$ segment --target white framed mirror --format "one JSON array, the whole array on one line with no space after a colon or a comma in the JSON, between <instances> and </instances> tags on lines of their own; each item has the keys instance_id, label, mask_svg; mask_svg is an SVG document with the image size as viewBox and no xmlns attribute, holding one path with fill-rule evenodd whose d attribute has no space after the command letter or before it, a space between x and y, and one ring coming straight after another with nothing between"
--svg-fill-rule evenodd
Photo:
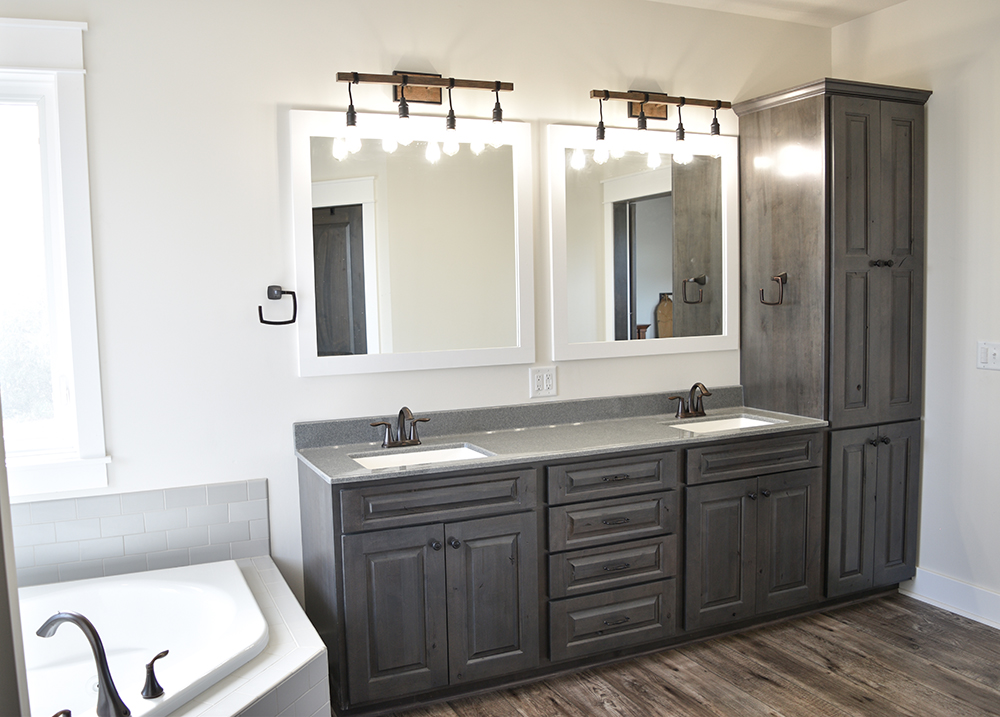
<instances>
[{"instance_id":1,"label":"white framed mirror","mask_svg":"<svg viewBox=\"0 0 1000 717\"><path fill-rule=\"evenodd\" d=\"M412 142L387 153L382 141L396 142L400 120L394 115L358 113L357 130L360 146L353 154L344 151L345 112L289 110L288 139L292 232L294 242L298 320L299 376L312 376L528 363L534 362L534 309L530 125L522 123L459 118L456 126L458 152L451 156L440 151L445 138L445 117L411 117L407 120Z\"/></svg>"},{"instance_id":2,"label":"white framed mirror","mask_svg":"<svg viewBox=\"0 0 1000 717\"><path fill-rule=\"evenodd\" d=\"M606 129L607 144L617 151L605 162L595 162L596 136L594 127L551 125L547 127L554 361L739 349L739 215L737 137L687 134L683 147L677 144L673 132Z\"/></svg>"}]
</instances>

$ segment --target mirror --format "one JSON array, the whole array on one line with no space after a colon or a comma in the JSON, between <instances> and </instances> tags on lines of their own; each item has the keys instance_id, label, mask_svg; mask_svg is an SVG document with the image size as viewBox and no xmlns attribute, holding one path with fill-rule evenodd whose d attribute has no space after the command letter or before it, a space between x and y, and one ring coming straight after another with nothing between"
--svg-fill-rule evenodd
<instances>
[{"instance_id":1,"label":"mirror","mask_svg":"<svg viewBox=\"0 0 1000 717\"><path fill-rule=\"evenodd\" d=\"M459 119L457 155L437 154L436 161L429 161L427 151L432 142L440 150L445 128L444 117L410 117L413 142L387 154L382 139L396 137L398 120L394 115L358 114L360 150L338 160L333 153L334 139L344 135L344 112L289 111L289 164L299 312L299 375L327 375L534 362L533 311L530 128L524 123ZM499 145L474 154L469 145L497 135Z\"/></svg>"},{"instance_id":2,"label":"mirror","mask_svg":"<svg viewBox=\"0 0 1000 717\"><path fill-rule=\"evenodd\" d=\"M548 146L552 247L553 357L560 360L736 349L738 345L738 211L736 138L686 134L690 162L674 162L674 133L607 129L608 142L620 148L622 156L599 165L592 160L596 141L593 127L552 126L548 128ZM651 148L659 157L660 165L650 168L646 154Z\"/></svg>"}]
</instances>

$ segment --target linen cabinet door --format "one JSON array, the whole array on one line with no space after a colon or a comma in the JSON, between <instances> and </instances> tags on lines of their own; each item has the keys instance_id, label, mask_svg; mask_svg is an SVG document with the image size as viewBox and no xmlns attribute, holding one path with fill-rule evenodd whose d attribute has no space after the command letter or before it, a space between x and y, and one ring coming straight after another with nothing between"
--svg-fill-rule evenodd
<instances>
[{"instance_id":1,"label":"linen cabinet door","mask_svg":"<svg viewBox=\"0 0 1000 717\"><path fill-rule=\"evenodd\" d=\"M343 536L344 569L345 625L350 703L355 704L420 692L448 684L448 654L446 617L444 531L441 524Z\"/></svg>"},{"instance_id":2,"label":"linen cabinet door","mask_svg":"<svg viewBox=\"0 0 1000 717\"><path fill-rule=\"evenodd\" d=\"M875 508L878 434L876 427L831 432L830 442L827 596L832 597L866 589L872 586L876 512Z\"/></svg>"},{"instance_id":3,"label":"linen cabinet door","mask_svg":"<svg viewBox=\"0 0 1000 717\"><path fill-rule=\"evenodd\" d=\"M755 581L757 529L756 523L758 495L756 477L711 484L687 487L685 628L691 630L722 624L753 616L755 612Z\"/></svg>"},{"instance_id":4,"label":"linen cabinet door","mask_svg":"<svg viewBox=\"0 0 1000 717\"><path fill-rule=\"evenodd\" d=\"M823 476L820 468L763 476L758 480L758 529L757 612L762 613L799 606L820 601L823 591Z\"/></svg>"},{"instance_id":5,"label":"linen cabinet door","mask_svg":"<svg viewBox=\"0 0 1000 717\"><path fill-rule=\"evenodd\" d=\"M912 578L915 574L919 499L920 421L913 421L879 427L878 464L875 516L874 545L874 586L891 585Z\"/></svg>"},{"instance_id":6,"label":"linen cabinet door","mask_svg":"<svg viewBox=\"0 0 1000 717\"><path fill-rule=\"evenodd\" d=\"M512 673L536 666L539 662L537 524L535 513L522 513L445 525L450 676L452 684Z\"/></svg>"}]
</instances>

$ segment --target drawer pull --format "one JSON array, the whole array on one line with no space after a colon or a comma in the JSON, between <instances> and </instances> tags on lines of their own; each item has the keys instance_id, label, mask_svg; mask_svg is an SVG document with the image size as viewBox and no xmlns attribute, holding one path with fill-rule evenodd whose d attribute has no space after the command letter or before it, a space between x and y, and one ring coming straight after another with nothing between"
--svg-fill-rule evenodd
<instances>
[{"instance_id":1,"label":"drawer pull","mask_svg":"<svg viewBox=\"0 0 1000 717\"><path fill-rule=\"evenodd\" d=\"M613 482L624 481L629 479L629 474L621 474L613 476L604 476L601 481L608 482Z\"/></svg>"},{"instance_id":2,"label":"drawer pull","mask_svg":"<svg viewBox=\"0 0 1000 717\"><path fill-rule=\"evenodd\" d=\"M631 567L630 563L622 563L615 565L607 565L603 567L603 571L618 571L627 569Z\"/></svg>"},{"instance_id":3,"label":"drawer pull","mask_svg":"<svg viewBox=\"0 0 1000 717\"><path fill-rule=\"evenodd\" d=\"M620 525L630 522L630 518L626 517L620 517L622 518L606 519L602 520L602 523L609 526Z\"/></svg>"},{"instance_id":4,"label":"drawer pull","mask_svg":"<svg viewBox=\"0 0 1000 717\"><path fill-rule=\"evenodd\" d=\"M604 620L603 624L607 626L613 626L620 625L626 623L631 620L629 616L624 617L615 621Z\"/></svg>"}]
</instances>

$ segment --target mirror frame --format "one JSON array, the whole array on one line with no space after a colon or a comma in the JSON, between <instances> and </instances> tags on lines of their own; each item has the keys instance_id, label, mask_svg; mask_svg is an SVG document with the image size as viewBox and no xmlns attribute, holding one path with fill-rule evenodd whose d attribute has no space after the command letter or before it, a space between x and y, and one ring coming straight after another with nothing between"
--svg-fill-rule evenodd
<instances>
[{"instance_id":1,"label":"mirror frame","mask_svg":"<svg viewBox=\"0 0 1000 717\"><path fill-rule=\"evenodd\" d=\"M729 136L714 137L687 132L686 143L693 155L710 154L716 151L709 142L719 142L721 151L723 252L723 327L720 335L570 343L567 270L566 187L567 149L593 150L597 144L594 126L547 125L547 134L549 185L550 248L552 319L552 353L555 361L733 350L739 349L739 228L738 137ZM650 146L657 146L662 154L673 154L675 143L673 132L608 128L605 137L628 151L647 152Z\"/></svg>"},{"instance_id":2,"label":"mirror frame","mask_svg":"<svg viewBox=\"0 0 1000 717\"><path fill-rule=\"evenodd\" d=\"M341 375L511 364L527 364L535 362L531 135L530 124L506 120L495 129L491 120L459 118L457 123L458 141L464 144L476 139L484 139L497 130L504 143L512 147L515 210L514 239L516 285L516 344L508 347L465 349L403 353L382 353L330 356L317 356L313 252L311 138L344 136L345 112L328 110L288 110L288 165L290 177L291 233L293 239L298 313L298 352L299 376ZM362 139L381 139L394 133L397 117L393 114L358 113L357 128ZM445 117L410 116L415 141L444 141ZM376 246L383 244L375 211Z\"/></svg>"}]
</instances>

